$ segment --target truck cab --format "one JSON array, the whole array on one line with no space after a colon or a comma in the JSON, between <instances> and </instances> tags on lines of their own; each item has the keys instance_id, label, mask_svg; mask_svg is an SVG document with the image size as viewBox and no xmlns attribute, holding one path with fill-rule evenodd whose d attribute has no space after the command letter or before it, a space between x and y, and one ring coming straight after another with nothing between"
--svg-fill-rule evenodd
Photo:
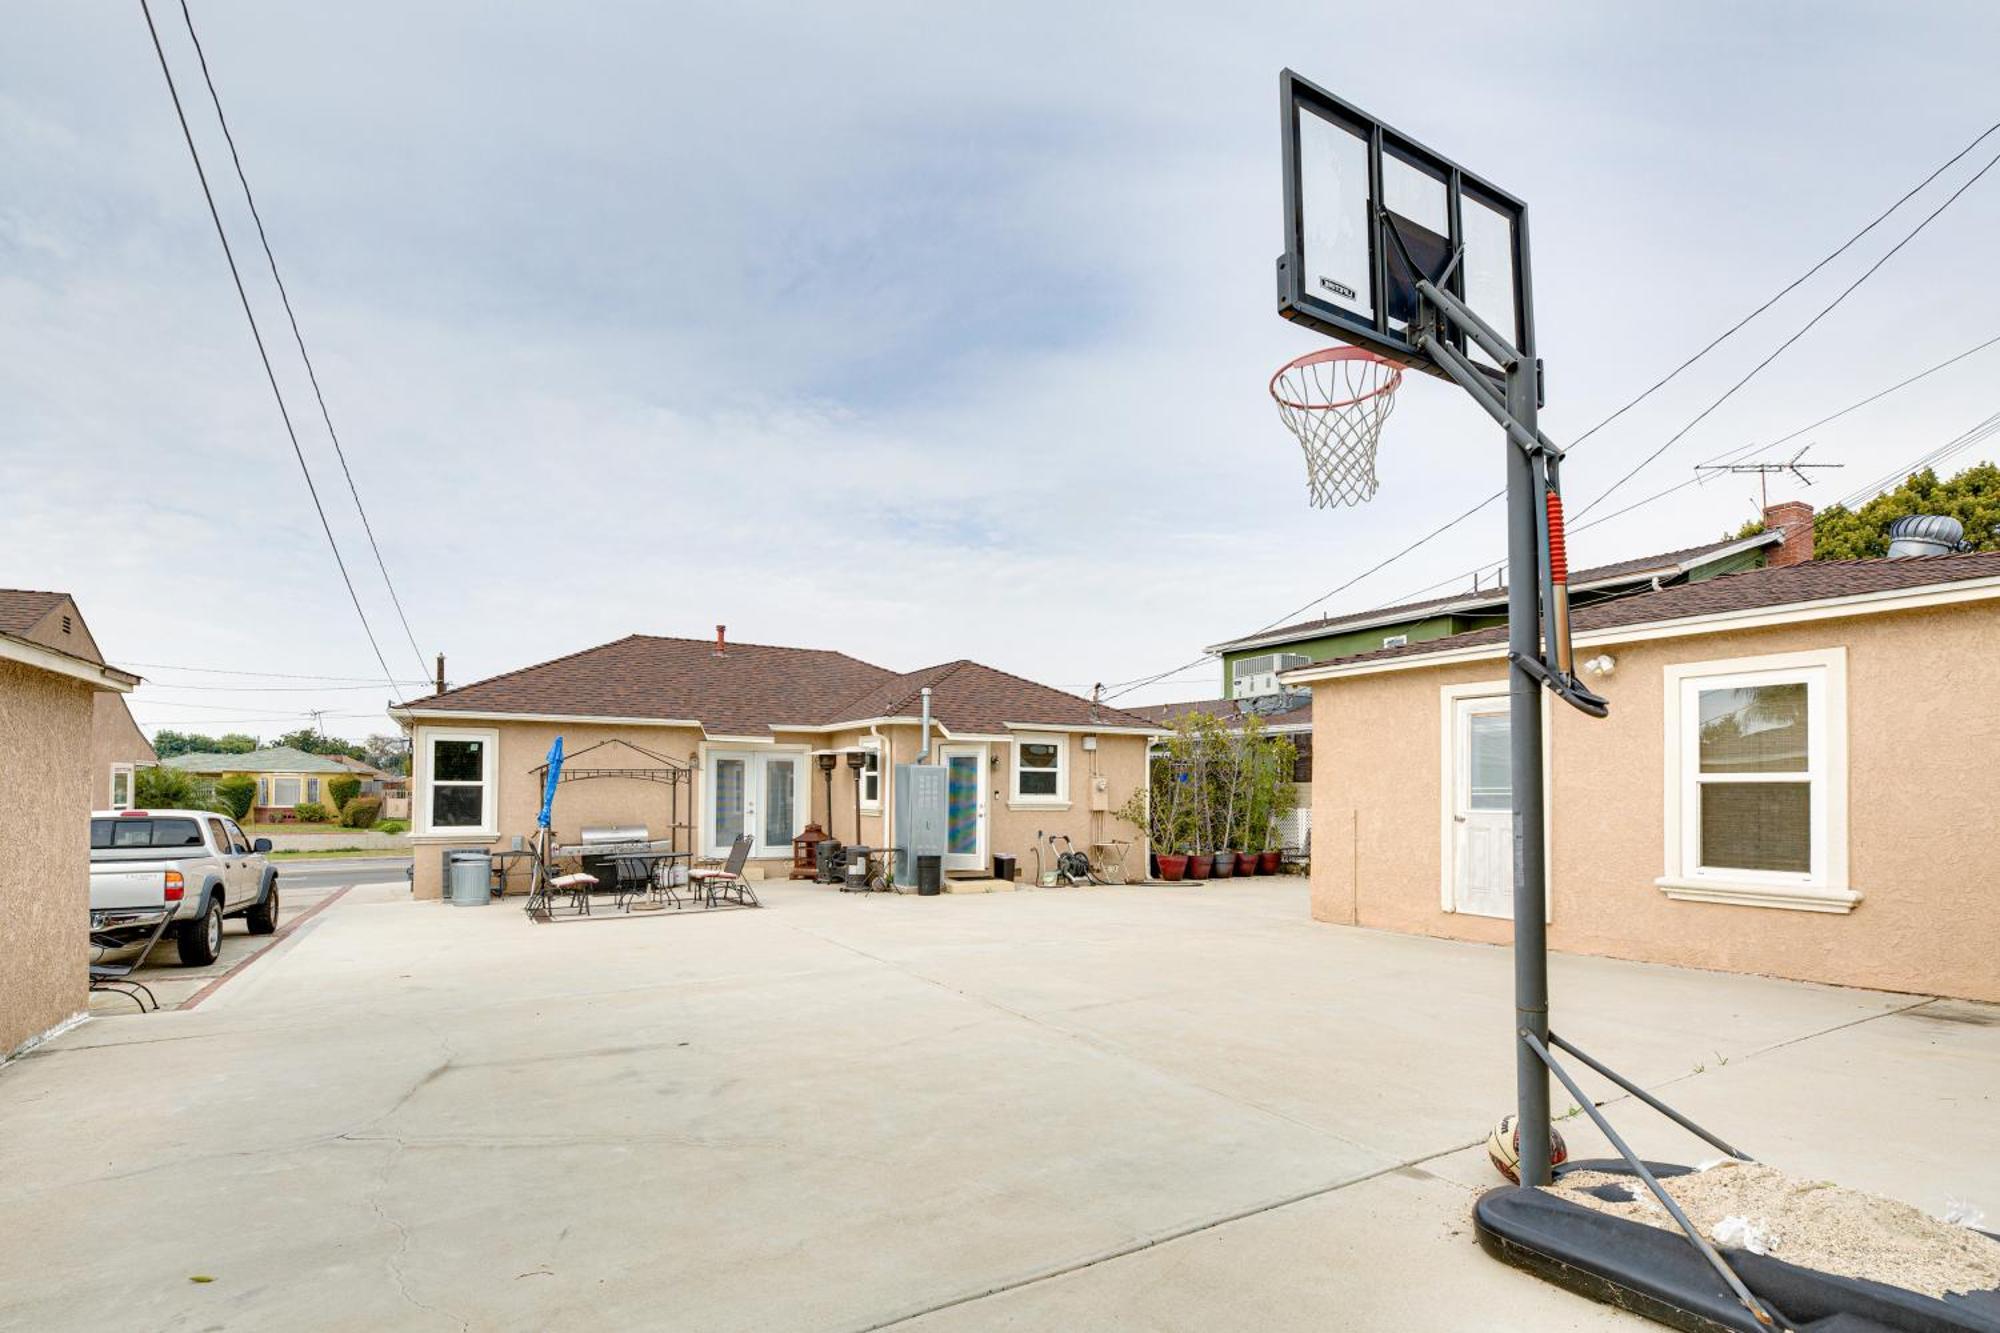
<instances>
[{"instance_id":1,"label":"truck cab","mask_svg":"<svg viewBox=\"0 0 2000 1333\"><path fill-rule=\"evenodd\" d=\"M224 918L241 915L252 934L269 934L276 930L279 908L278 873L268 860L269 840L248 838L234 819L216 812L195 810L124 810L92 812L90 831L90 902L92 930L116 935L148 933L166 915L182 964L200 966L213 962L219 953Z\"/></svg>"}]
</instances>

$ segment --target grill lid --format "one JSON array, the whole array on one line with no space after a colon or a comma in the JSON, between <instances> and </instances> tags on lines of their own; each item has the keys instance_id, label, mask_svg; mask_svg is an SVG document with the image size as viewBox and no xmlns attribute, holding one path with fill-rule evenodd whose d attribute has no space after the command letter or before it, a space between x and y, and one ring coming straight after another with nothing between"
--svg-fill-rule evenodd
<instances>
[{"instance_id":1,"label":"grill lid","mask_svg":"<svg viewBox=\"0 0 2000 1333\"><path fill-rule=\"evenodd\" d=\"M579 830L579 842L584 845L599 845L641 843L649 842L649 831L645 826L631 825L608 825L604 826L586 826Z\"/></svg>"}]
</instances>

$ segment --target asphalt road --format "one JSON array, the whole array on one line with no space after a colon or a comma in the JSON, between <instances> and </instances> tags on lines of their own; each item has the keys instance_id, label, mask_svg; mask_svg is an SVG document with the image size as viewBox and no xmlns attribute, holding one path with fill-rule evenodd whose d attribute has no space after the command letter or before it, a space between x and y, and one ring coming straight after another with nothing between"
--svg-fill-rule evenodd
<instances>
[{"instance_id":1,"label":"asphalt road","mask_svg":"<svg viewBox=\"0 0 2000 1333\"><path fill-rule=\"evenodd\" d=\"M350 857L318 859L289 859L278 862L282 886L304 888L335 887L360 883L379 883L404 879L412 860L408 855L377 858Z\"/></svg>"}]
</instances>

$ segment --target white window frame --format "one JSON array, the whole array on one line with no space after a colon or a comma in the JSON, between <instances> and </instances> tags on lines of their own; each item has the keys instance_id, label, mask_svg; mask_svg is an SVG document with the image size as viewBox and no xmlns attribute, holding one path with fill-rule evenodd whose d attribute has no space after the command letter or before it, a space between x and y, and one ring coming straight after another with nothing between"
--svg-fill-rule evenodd
<instances>
[{"instance_id":1,"label":"white window frame","mask_svg":"<svg viewBox=\"0 0 2000 1333\"><path fill-rule=\"evenodd\" d=\"M136 765L129 763L112 763L110 767L108 798L109 802L107 808L114 810L122 810L134 808L134 786L136 779ZM124 781L124 798L120 800L119 791L121 776Z\"/></svg>"},{"instance_id":2,"label":"white window frame","mask_svg":"<svg viewBox=\"0 0 2000 1333\"><path fill-rule=\"evenodd\" d=\"M473 839L498 837L498 808L500 796L498 780L499 734L497 729L433 727L419 727L413 748L413 766L416 770L414 810L419 835ZM433 795L432 761L434 745L440 741L482 741L482 776L478 783L456 781L442 784L448 786L482 786L484 793L481 824L477 826L436 826L432 825Z\"/></svg>"},{"instance_id":3,"label":"white window frame","mask_svg":"<svg viewBox=\"0 0 2000 1333\"><path fill-rule=\"evenodd\" d=\"M882 786L881 761L883 748L880 739L866 738L859 742L858 747L866 757L862 768L857 770L856 779L860 787L860 804L864 812L880 813L882 807L881 796ZM869 780L872 776L875 795L869 796ZM872 773L868 765L868 759L873 759L874 767Z\"/></svg>"},{"instance_id":4,"label":"white window frame","mask_svg":"<svg viewBox=\"0 0 2000 1333\"><path fill-rule=\"evenodd\" d=\"M1846 648L1836 648L1665 666L1664 670L1664 745L1665 764L1664 873L1655 883L1670 899L1832 913L1850 912L1862 895L1849 884ZM1706 690L1803 683L1807 688L1809 809L1812 869L1805 873L1702 867L1699 856L1699 692Z\"/></svg>"},{"instance_id":5,"label":"white window frame","mask_svg":"<svg viewBox=\"0 0 2000 1333\"><path fill-rule=\"evenodd\" d=\"M316 776L307 776L304 780L304 803L320 803L321 797L321 779Z\"/></svg>"},{"instance_id":6,"label":"white window frame","mask_svg":"<svg viewBox=\"0 0 2000 1333\"><path fill-rule=\"evenodd\" d=\"M274 806L285 808L292 808L304 801L304 780L302 775L275 776L270 780ZM278 800L281 792L281 784L289 781L298 786L298 799L291 801Z\"/></svg>"},{"instance_id":7,"label":"white window frame","mask_svg":"<svg viewBox=\"0 0 2000 1333\"><path fill-rule=\"evenodd\" d=\"M1010 777L1008 791L1010 808L1065 809L1070 807L1069 784L1070 769L1069 738L1068 733L1028 731L1014 736L1010 751ZM1050 744L1056 748L1056 791L1054 795L1022 793L1020 784L1023 768L1021 761L1021 747L1026 744ZM1042 772L1047 770L1035 769L1030 771Z\"/></svg>"}]
</instances>

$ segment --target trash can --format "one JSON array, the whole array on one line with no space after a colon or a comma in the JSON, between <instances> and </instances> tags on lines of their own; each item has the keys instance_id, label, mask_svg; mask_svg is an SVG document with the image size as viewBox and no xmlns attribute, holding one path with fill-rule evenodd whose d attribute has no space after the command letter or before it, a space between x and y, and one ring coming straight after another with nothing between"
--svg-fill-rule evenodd
<instances>
[{"instance_id":1,"label":"trash can","mask_svg":"<svg viewBox=\"0 0 2000 1333\"><path fill-rule=\"evenodd\" d=\"M917 884L919 896L933 896L941 893L942 877L942 857L938 855L918 855L917 860Z\"/></svg>"},{"instance_id":2,"label":"trash can","mask_svg":"<svg viewBox=\"0 0 2000 1333\"><path fill-rule=\"evenodd\" d=\"M481 906L490 903L491 855L487 849L459 849L451 852L447 858L448 876L448 898L453 906Z\"/></svg>"},{"instance_id":3,"label":"trash can","mask_svg":"<svg viewBox=\"0 0 2000 1333\"><path fill-rule=\"evenodd\" d=\"M1015 880L1018 872L1017 858L1014 854L994 854L992 869L993 878L1010 883Z\"/></svg>"}]
</instances>

